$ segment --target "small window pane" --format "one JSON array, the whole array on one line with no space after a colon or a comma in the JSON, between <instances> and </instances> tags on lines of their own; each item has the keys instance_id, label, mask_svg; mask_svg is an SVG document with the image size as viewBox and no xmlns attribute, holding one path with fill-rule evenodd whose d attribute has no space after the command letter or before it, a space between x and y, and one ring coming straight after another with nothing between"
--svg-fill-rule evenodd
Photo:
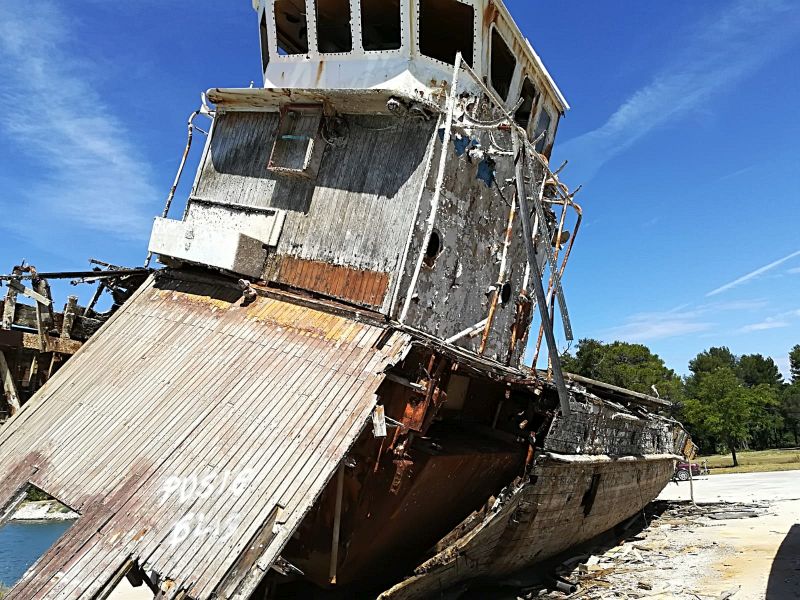
<instances>
[{"instance_id":1,"label":"small window pane","mask_svg":"<svg viewBox=\"0 0 800 600\"><path fill-rule=\"evenodd\" d=\"M401 23L400 0L361 0L362 41L364 50L371 51L400 49L401 45Z\"/></svg>"},{"instance_id":2,"label":"small window pane","mask_svg":"<svg viewBox=\"0 0 800 600\"><path fill-rule=\"evenodd\" d=\"M274 9L276 25L278 51L280 55L303 54L308 53L308 31L304 0L276 0Z\"/></svg>"},{"instance_id":3,"label":"small window pane","mask_svg":"<svg viewBox=\"0 0 800 600\"><path fill-rule=\"evenodd\" d=\"M507 99L510 89L511 83L516 67L516 59L503 38L496 28L492 30L491 81L494 88L503 100Z\"/></svg>"},{"instance_id":4,"label":"small window pane","mask_svg":"<svg viewBox=\"0 0 800 600\"><path fill-rule=\"evenodd\" d=\"M420 5L419 41L420 51L425 55L449 64L454 64L457 53L461 52L465 62L472 67L473 61L474 29L474 8L457 0L421 0Z\"/></svg>"},{"instance_id":5,"label":"small window pane","mask_svg":"<svg viewBox=\"0 0 800 600\"><path fill-rule=\"evenodd\" d=\"M269 61L268 29L267 24L266 11L262 15L260 22L260 38L261 46L262 68L262 72L266 71Z\"/></svg>"},{"instance_id":6,"label":"small window pane","mask_svg":"<svg viewBox=\"0 0 800 600\"><path fill-rule=\"evenodd\" d=\"M336 53L352 51L351 17L349 0L316 0L317 37L319 51L323 53Z\"/></svg>"},{"instance_id":7,"label":"small window pane","mask_svg":"<svg viewBox=\"0 0 800 600\"><path fill-rule=\"evenodd\" d=\"M548 135L547 133L550 127L552 119L546 110L542 109L541 113L538 120L534 134L534 139L538 138L543 132L544 134L541 139L537 142L535 147L537 151L541 153L544 150Z\"/></svg>"},{"instance_id":8,"label":"small window pane","mask_svg":"<svg viewBox=\"0 0 800 600\"><path fill-rule=\"evenodd\" d=\"M516 112L515 117L516 122L522 127L527 129L531 116L536 95L536 89L532 82L526 77L523 83L521 94L522 103Z\"/></svg>"}]
</instances>

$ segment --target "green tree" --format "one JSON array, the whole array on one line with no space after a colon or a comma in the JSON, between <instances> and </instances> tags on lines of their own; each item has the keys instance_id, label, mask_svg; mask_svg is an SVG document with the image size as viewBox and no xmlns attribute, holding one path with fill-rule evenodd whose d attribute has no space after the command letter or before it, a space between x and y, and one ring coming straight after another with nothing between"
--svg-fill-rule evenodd
<instances>
[{"instance_id":1,"label":"green tree","mask_svg":"<svg viewBox=\"0 0 800 600\"><path fill-rule=\"evenodd\" d=\"M736 451L742 443L748 441L751 435L751 423L762 420L768 406L773 406L777 403L775 390L766 385L755 388L747 388L743 386L732 367L720 366L711 371L700 375L696 383L696 393L684 403L684 415L688 422L697 425L722 441L731 453L734 466L738 466Z\"/></svg>"},{"instance_id":2,"label":"green tree","mask_svg":"<svg viewBox=\"0 0 800 600\"><path fill-rule=\"evenodd\" d=\"M736 369L737 359L727 347L713 347L708 350L700 353L693 359L689 363L689 369L694 376L712 372L719 368L725 368Z\"/></svg>"},{"instance_id":3,"label":"green tree","mask_svg":"<svg viewBox=\"0 0 800 600\"><path fill-rule=\"evenodd\" d=\"M790 372L793 383L800 383L800 344L794 346L790 352L789 356L790 364Z\"/></svg>"},{"instance_id":4,"label":"green tree","mask_svg":"<svg viewBox=\"0 0 800 600\"><path fill-rule=\"evenodd\" d=\"M800 446L800 380L784 388L781 397L780 411L786 427L793 436L795 446Z\"/></svg>"},{"instance_id":5,"label":"green tree","mask_svg":"<svg viewBox=\"0 0 800 600\"><path fill-rule=\"evenodd\" d=\"M783 385L783 378L777 365L772 358L763 356L760 354L742 355L736 363L736 372L743 384L747 387L753 388L762 385L766 385L778 388Z\"/></svg>"},{"instance_id":6,"label":"green tree","mask_svg":"<svg viewBox=\"0 0 800 600\"><path fill-rule=\"evenodd\" d=\"M584 339L579 341L575 355L565 354L562 358L562 366L565 371L642 393L654 395L654 386L659 396L675 400L682 398L682 379L672 370L667 368L663 360L644 345L621 342L606 344L594 339Z\"/></svg>"},{"instance_id":7,"label":"green tree","mask_svg":"<svg viewBox=\"0 0 800 600\"><path fill-rule=\"evenodd\" d=\"M686 387L686 392L688 396L696 397L698 383L703 376L721 368L726 368L736 371L737 359L727 347L714 347L700 353L690 361L688 366L691 373L686 379L685 383Z\"/></svg>"}]
</instances>

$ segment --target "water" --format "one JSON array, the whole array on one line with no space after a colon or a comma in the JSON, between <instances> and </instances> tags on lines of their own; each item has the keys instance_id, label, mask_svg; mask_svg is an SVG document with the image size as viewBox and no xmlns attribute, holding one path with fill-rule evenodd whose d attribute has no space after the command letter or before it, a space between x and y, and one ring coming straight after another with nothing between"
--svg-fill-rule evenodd
<instances>
[{"instance_id":1,"label":"water","mask_svg":"<svg viewBox=\"0 0 800 600\"><path fill-rule=\"evenodd\" d=\"M12 522L0 527L0 584L10 586L19 580L28 568L45 553L66 530L72 525L73 521L42 521L40 522Z\"/></svg>"}]
</instances>

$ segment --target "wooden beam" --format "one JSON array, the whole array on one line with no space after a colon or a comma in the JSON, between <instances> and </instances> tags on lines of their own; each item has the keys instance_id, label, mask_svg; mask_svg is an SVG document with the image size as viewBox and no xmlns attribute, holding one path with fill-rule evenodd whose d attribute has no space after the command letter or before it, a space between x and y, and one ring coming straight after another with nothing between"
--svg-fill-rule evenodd
<instances>
[{"instance_id":1,"label":"wooden beam","mask_svg":"<svg viewBox=\"0 0 800 600\"><path fill-rule=\"evenodd\" d=\"M11 416L14 416L21 408L19 397L12 374L4 355L0 350L0 379L2 379L2 386L5 400L9 407Z\"/></svg>"},{"instance_id":2,"label":"wooden beam","mask_svg":"<svg viewBox=\"0 0 800 600\"><path fill-rule=\"evenodd\" d=\"M16 281L10 280L8 283L9 288L13 288L17 292L22 294L34 300L38 303L44 306L52 306L52 301L43 295L36 291L23 285Z\"/></svg>"},{"instance_id":3,"label":"wooden beam","mask_svg":"<svg viewBox=\"0 0 800 600\"><path fill-rule=\"evenodd\" d=\"M68 300L64 312L61 331L61 339L71 339L72 335L71 334L74 323L77 316L78 306L78 297L73 295L68 297Z\"/></svg>"},{"instance_id":4,"label":"wooden beam","mask_svg":"<svg viewBox=\"0 0 800 600\"><path fill-rule=\"evenodd\" d=\"M4 304L2 316L2 322L0 322L0 329L9 330L14 321L17 293L15 289L9 286Z\"/></svg>"}]
</instances>

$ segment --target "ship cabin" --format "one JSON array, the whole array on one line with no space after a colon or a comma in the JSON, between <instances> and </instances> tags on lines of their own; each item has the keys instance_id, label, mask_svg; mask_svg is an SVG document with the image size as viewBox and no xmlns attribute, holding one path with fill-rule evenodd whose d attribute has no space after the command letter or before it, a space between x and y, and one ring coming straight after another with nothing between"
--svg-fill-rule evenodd
<instances>
[{"instance_id":1,"label":"ship cabin","mask_svg":"<svg viewBox=\"0 0 800 600\"><path fill-rule=\"evenodd\" d=\"M149 250L168 266L200 265L294 293L308 294L391 320L428 337L511 367L521 364L531 318L530 272L517 202L510 122L518 136L524 135L538 160L532 197L549 185L543 197L546 205L553 188L565 199L562 186L547 167L558 124L568 105L543 64L500 0L255 0L264 88L210 89L206 94L213 123L182 219L157 218L153 230ZM548 234L536 236L539 247L552 245L557 253L569 235L548 207Z\"/></svg>"}]
</instances>

